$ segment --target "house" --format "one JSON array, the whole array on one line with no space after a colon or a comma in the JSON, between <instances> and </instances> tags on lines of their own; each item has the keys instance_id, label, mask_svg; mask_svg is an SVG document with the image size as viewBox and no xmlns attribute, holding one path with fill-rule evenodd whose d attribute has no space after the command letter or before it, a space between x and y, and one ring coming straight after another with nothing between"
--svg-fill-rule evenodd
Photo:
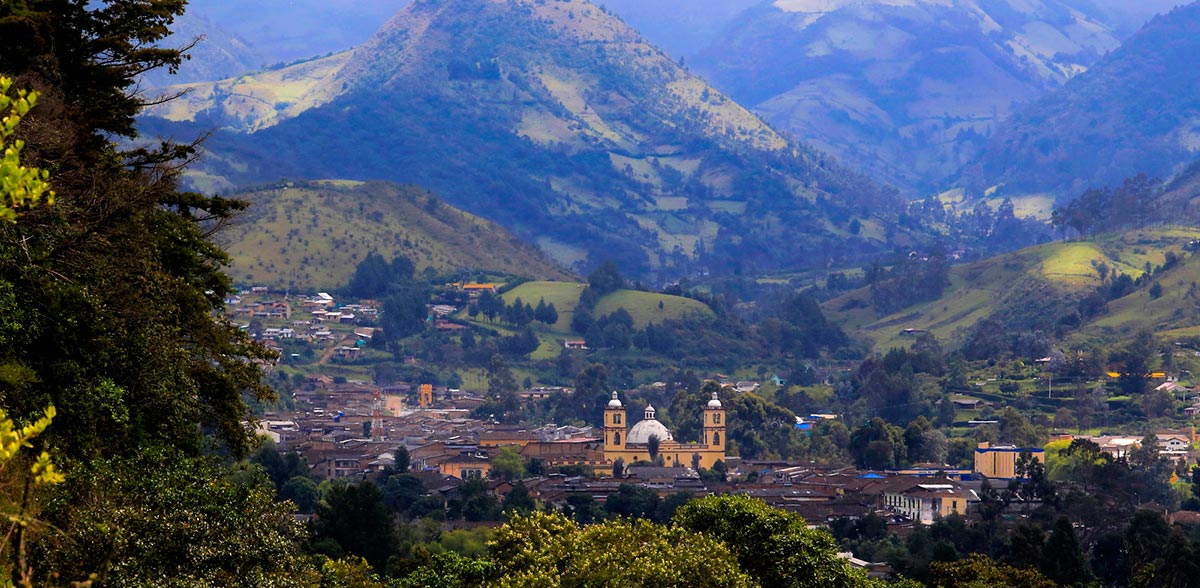
<instances>
[{"instance_id":1,"label":"house","mask_svg":"<svg viewBox=\"0 0 1200 588\"><path fill-rule=\"evenodd\" d=\"M956 514L965 515L967 511L968 493L961 485L949 480L942 480L912 485L897 491L884 492L883 499L885 507L914 521L919 521L924 524L930 524L936 519Z\"/></svg>"},{"instance_id":2,"label":"house","mask_svg":"<svg viewBox=\"0 0 1200 588\"><path fill-rule=\"evenodd\" d=\"M1154 389L1157 391L1161 391L1169 393L1187 392L1189 390L1185 387L1180 385L1174 381L1168 381L1159 385Z\"/></svg>"},{"instance_id":3,"label":"house","mask_svg":"<svg viewBox=\"0 0 1200 588\"><path fill-rule=\"evenodd\" d=\"M753 392L757 390L760 386L759 382L749 381L738 381L735 386L735 390L740 393L744 393Z\"/></svg>"},{"instance_id":4,"label":"house","mask_svg":"<svg viewBox=\"0 0 1200 588\"><path fill-rule=\"evenodd\" d=\"M951 401L955 408L967 410L974 410L980 408L987 403L979 399L963 396L953 396Z\"/></svg>"},{"instance_id":5,"label":"house","mask_svg":"<svg viewBox=\"0 0 1200 588\"><path fill-rule=\"evenodd\" d=\"M356 359L360 356L361 352L360 348L351 346L341 346L336 349L335 353L336 357L351 360Z\"/></svg>"},{"instance_id":6,"label":"house","mask_svg":"<svg viewBox=\"0 0 1200 588\"><path fill-rule=\"evenodd\" d=\"M370 327L361 327L355 329L353 333L357 337L364 340L368 340L372 339L375 331L375 329Z\"/></svg>"},{"instance_id":7,"label":"house","mask_svg":"<svg viewBox=\"0 0 1200 588\"><path fill-rule=\"evenodd\" d=\"M485 453L465 451L438 464L438 471L443 475L452 476L462 480L485 479L489 476L491 468L490 458Z\"/></svg>"},{"instance_id":8,"label":"house","mask_svg":"<svg viewBox=\"0 0 1200 588\"><path fill-rule=\"evenodd\" d=\"M573 339L569 340L563 340L563 348L567 350L584 350L588 349L586 345L586 341L581 339Z\"/></svg>"},{"instance_id":9,"label":"house","mask_svg":"<svg viewBox=\"0 0 1200 588\"><path fill-rule=\"evenodd\" d=\"M485 291L495 294L498 289L496 284L492 283L476 283L470 282L460 284L459 289L467 293L472 297L477 297Z\"/></svg>"},{"instance_id":10,"label":"house","mask_svg":"<svg viewBox=\"0 0 1200 588\"><path fill-rule=\"evenodd\" d=\"M974 454L974 471L988 478L1011 479L1016 477L1016 463L1020 456L1026 453L1045 464L1045 450L1039 447L1033 448L1020 448L1012 445L992 446L986 441L978 444Z\"/></svg>"}]
</instances>

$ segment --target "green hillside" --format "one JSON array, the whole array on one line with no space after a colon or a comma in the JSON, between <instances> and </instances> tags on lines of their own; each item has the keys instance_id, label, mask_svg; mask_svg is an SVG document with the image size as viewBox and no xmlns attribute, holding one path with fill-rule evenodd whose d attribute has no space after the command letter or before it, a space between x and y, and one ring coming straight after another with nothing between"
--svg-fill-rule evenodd
<instances>
[{"instance_id":1,"label":"green hillside","mask_svg":"<svg viewBox=\"0 0 1200 588\"><path fill-rule=\"evenodd\" d=\"M509 305L518 298L535 306L540 299L555 306L559 316L558 321L554 325L546 326L536 322L532 324L541 342L539 349L530 355L534 359L547 359L556 356L562 348L562 340L570 338L582 338L579 334L571 332L570 325L581 294L587 285L583 283L556 281L534 281L521 284L503 294L502 299ZM597 304L594 315L599 317L624 307L633 318L635 327L643 328L650 322L660 323L664 321L698 315L711 316L711 310L702 303L688 298L658 293L629 290L619 290L602 297ZM485 318L479 317L473 322L506 335L515 334L510 328L487 322ZM466 320L467 314L465 309L458 317Z\"/></svg>"},{"instance_id":2,"label":"green hillside","mask_svg":"<svg viewBox=\"0 0 1200 588\"><path fill-rule=\"evenodd\" d=\"M620 308L625 308L633 318L635 327L643 328L650 322L660 323L667 320L681 319L694 314L710 316L712 311L701 302L688 298L659 293L630 290L619 290L600 298L593 313L597 317L614 312ZM570 334L569 326L580 297L587 284L582 283L550 281L535 281L522 284L505 293L502 297L506 303L511 303L517 298L534 305L542 298L549 304L554 304L559 315L559 321L549 330L561 334Z\"/></svg>"},{"instance_id":3,"label":"green hillside","mask_svg":"<svg viewBox=\"0 0 1200 588\"><path fill-rule=\"evenodd\" d=\"M388 258L401 254L411 258L419 271L431 266L439 271L465 269L549 279L570 278L569 274L546 259L533 247L519 241L499 226L449 206L421 189L390 184L341 181L317 181L255 189L229 195L250 202L249 211L218 236L233 260L229 274L238 282L294 289L330 289L345 285L358 262L373 250Z\"/></svg>"},{"instance_id":4,"label":"green hillside","mask_svg":"<svg viewBox=\"0 0 1200 588\"><path fill-rule=\"evenodd\" d=\"M1062 315L1073 310L1078 299L1101 284L1097 267L1103 264L1111 275L1123 273L1135 279L1141 276L1147 263L1153 266L1162 265L1169 250L1181 255L1186 244L1200 237L1200 230L1189 228L1144 229L1092 240L1050 243L952 268L949 287L939 299L916 305L880 317L871 306L870 290L864 287L824 303L830 319L848 332L873 342L877 350L912 344L912 336L903 332L907 329L931 331L939 340L958 342L971 326L990 315L1008 320L1042 324L1045 332L1053 332ZM1196 300L1186 297L1191 283L1200 281L1200 264L1189 260L1158 278L1167 293L1152 302L1145 286L1122 298L1108 302L1108 310L1077 329L1078 337L1120 337L1142 328L1185 328L1195 317Z\"/></svg>"}]
</instances>

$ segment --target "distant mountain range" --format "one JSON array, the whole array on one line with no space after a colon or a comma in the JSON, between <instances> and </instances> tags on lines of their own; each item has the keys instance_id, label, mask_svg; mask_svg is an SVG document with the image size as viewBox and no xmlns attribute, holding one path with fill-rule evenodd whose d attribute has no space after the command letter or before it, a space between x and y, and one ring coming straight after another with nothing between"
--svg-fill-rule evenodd
<instances>
[{"instance_id":1,"label":"distant mountain range","mask_svg":"<svg viewBox=\"0 0 1200 588\"><path fill-rule=\"evenodd\" d=\"M1122 179L1141 173L1168 179L1200 157L1200 33L1200 3L1194 3L1154 19L1128 41L1061 88L1022 109L996 131L979 159L979 164L967 170L962 183L977 190L998 187L997 194L1012 195L1046 192L1073 197L1087 188L1120 183Z\"/></svg>"},{"instance_id":2,"label":"distant mountain range","mask_svg":"<svg viewBox=\"0 0 1200 588\"><path fill-rule=\"evenodd\" d=\"M847 164L915 195L935 189L977 155L994 129L1015 109L1083 71L1098 58L1118 46L1124 37L1107 12L1084 0L968 0L953 2L894 0L779 0L758 5L740 16L722 36L693 60L694 67L722 90L761 113L772 125L837 156Z\"/></svg>"},{"instance_id":3,"label":"distant mountain range","mask_svg":"<svg viewBox=\"0 0 1200 588\"><path fill-rule=\"evenodd\" d=\"M202 189L225 190L242 183L318 177L392 180L429 187L455 205L497 221L573 268L588 268L605 259L617 259L631 275L669 277L704 271L730 272L820 266L919 242L921 237L896 226L899 198L804 146L787 140L746 110L693 75L605 10L584 0L421 0L409 5L355 51L231 80L187 86L189 97L151 110L142 127L150 135L185 137L219 128L206 144L206 158L190 177Z\"/></svg>"}]
</instances>

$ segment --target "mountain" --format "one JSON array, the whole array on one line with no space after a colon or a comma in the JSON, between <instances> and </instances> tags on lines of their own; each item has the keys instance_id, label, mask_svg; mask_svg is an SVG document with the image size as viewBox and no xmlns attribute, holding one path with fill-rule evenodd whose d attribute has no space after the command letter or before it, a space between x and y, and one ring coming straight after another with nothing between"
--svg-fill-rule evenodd
<instances>
[{"instance_id":1,"label":"mountain","mask_svg":"<svg viewBox=\"0 0 1200 588\"><path fill-rule=\"evenodd\" d=\"M282 288L333 289L347 284L357 265L368 253L379 252L386 260L402 254L412 260L418 271L431 267L440 271L470 270L540 279L571 279L571 275L545 258L535 248L521 242L499 226L442 203L436 196L417 188L379 182L317 181L282 184L236 192L230 196L250 202L247 214L218 234L217 239L233 259L229 274L238 282Z\"/></svg>"},{"instance_id":2,"label":"mountain","mask_svg":"<svg viewBox=\"0 0 1200 588\"><path fill-rule=\"evenodd\" d=\"M255 50L263 55L266 63L287 63L333 52L345 51L364 42L389 18L407 4L408 0L288 0L188 0L188 13L198 15L213 25L251 41Z\"/></svg>"},{"instance_id":3,"label":"mountain","mask_svg":"<svg viewBox=\"0 0 1200 588\"><path fill-rule=\"evenodd\" d=\"M367 42L351 52L235 80L187 86L188 99L153 109L140 125L149 136L186 137L218 128L206 143L207 154L193 178L212 191L241 183L319 177L392 180L430 188L455 205L498 222L541 247L562 264L583 269L614 258L629 275L667 279L693 273L821 266L909 243L920 237L895 226L900 199L803 145L791 143L745 109L713 89L603 9L583 0L424 0L408 5Z\"/></svg>"},{"instance_id":4,"label":"mountain","mask_svg":"<svg viewBox=\"0 0 1200 588\"><path fill-rule=\"evenodd\" d=\"M161 44L166 47L182 47L195 44L187 53L188 57L181 65L176 75L162 69L151 70L144 78L148 85L158 87L174 84L226 78L259 69L268 62L250 42L228 29L198 13L189 10L173 23L173 34Z\"/></svg>"},{"instance_id":5,"label":"mountain","mask_svg":"<svg viewBox=\"0 0 1200 588\"><path fill-rule=\"evenodd\" d=\"M1200 155L1200 71L1195 64L1200 51L1200 3L1193 3L1151 20L1142 30L1087 71L1061 88L1016 113L990 140L977 165L969 169L962 182L977 189L998 186L1001 193L1016 195L1034 192L1052 192L1060 196L1074 196L1090 186L1111 185L1139 173L1166 178L1178 172Z\"/></svg>"},{"instance_id":6,"label":"mountain","mask_svg":"<svg viewBox=\"0 0 1200 588\"><path fill-rule=\"evenodd\" d=\"M763 0L692 0L688 2L685 10L681 10L679 2L670 0L605 0L603 5L621 18L651 42L673 56L688 58L708 45L719 36L723 29L743 11L761 2Z\"/></svg>"},{"instance_id":7,"label":"mountain","mask_svg":"<svg viewBox=\"0 0 1200 588\"><path fill-rule=\"evenodd\" d=\"M778 0L758 5L742 14L718 40L691 61L717 87L762 115L768 122L874 176L915 195L935 188L979 153L993 129L1021 103L1031 101L1082 71L1120 43L1122 26L1112 20L1112 14L1084 0Z\"/></svg>"}]
</instances>

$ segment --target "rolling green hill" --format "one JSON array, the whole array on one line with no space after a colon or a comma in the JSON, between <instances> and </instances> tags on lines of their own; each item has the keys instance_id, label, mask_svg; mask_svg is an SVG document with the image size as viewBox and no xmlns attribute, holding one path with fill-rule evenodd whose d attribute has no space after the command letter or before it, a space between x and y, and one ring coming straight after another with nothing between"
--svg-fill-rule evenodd
<instances>
[{"instance_id":1,"label":"rolling green hill","mask_svg":"<svg viewBox=\"0 0 1200 588\"><path fill-rule=\"evenodd\" d=\"M570 331L570 324L580 297L587 284L583 283L559 281L531 281L519 285L503 294L502 299L509 305L518 298L535 306L540 299L555 306L559 319L554 325L548 326L532 323L542 345L530 356L534 359L547 359L556 356L562 348L562 340L582 337ZM712 311L702 303L692 299L665 294L630 290L618 290L603 297L598 301L594 315L602 316L624 307L633 318L635 328L643 328L650 322L658 323L694 316L712 317ZM506 335L514 334L510 329L490 323L480 316L475 323ZM462 319L468 318L465 308L458 316Z\"/></svg>"},{"instance_id":2,"label":"rolling green hill","mask_svg":"<svg viewBox=\"0 0 1200 588\"><path fill-rule=\"evenodd\" d=\"M609 258L619 263L625 275L666 279L686 274L816 266L912 244L923 239L906 228L892 230L902 205L898 196L837 165L823 154L791 141L677 63L604 8L585 0L419 0L406 7L364 44L349 53L277 70L215 83L190 85L189 97L150 110L139 124L146 135L181 137L218 129L205 144L207 156L191 179L206 190L281 178L327 177L392 180L427 187L463 209L496 221L565 264L588 269Z\"/></svg>"},{"instance_id":3,"label":"rolling green hill","mask_svg":"<svg viewBox=\"0 0 1200 588\"><path fill-rule=\"evenodd\" d=\"M959 343L967 330L985 317L995 317L1003 321L1040 326L1047 333L1054 332L1062 318L1075 310L1079 299L1101 285L1097 266L1104 264L1110 274L1126 274L1135 279L1143 273L1146 264L1162 265L1169 250L1187 258L1183 248L1200 237L1200 228L1163 228L1138 230L1088 241L1054 242L952 268L949 287L939 299L909 307L882 317L870 306L871 296L867 287L828 301L823 306L830 319L848 332L872 341L878 351L911 344L912 338L905 329L928 330L941 340ZM1162 297L1151 302L1147 284L1130 295L1108 302L1107 311L1080 325L1073 336L1081 338L1121 338L1145 327L1160 330L1181 329L1197 322L1197 300L1188 296L1192 283L1200 282L1200 263L1186 258L1183 264L1157 278L1166 291Z\"/></svg>"},{"instance_id":4,"label":"rolling green hill","mask_svg":"<svg viewBox=\"0 0 1200 588\"><path fill-rule=\"evenodd\" d=\"M571 275L543 257L537 250L508 234L503 228L445 204L432 195L420 189L377 182L319 181L292 183L230 194L251 204L246 214L217 236L232 258L231 276L238 282L299 289L332 289L346 284L357 263L374 250L389 259L401 253L411 259L419 271L429 266L439 270L469 269L538 278L563 279Z\"/></svg>"},{"instance_id":5,"label":"rolling green hill","mask_svg":"<svg viewBox=\"0 0 1200 588\"><path fill-rule=\"evenodd\" d=\"M667 320L679 319L692 315L712 316L711 310L701 302L689 298L658 293L632 290L618 290L603 297L597 302L594 315L598 317L614 312L620 308L625 308L632 316L635 328L644 328L649 322L660 323ZM550 329L559 334L570 334L569 326L575 309L586 284L571 282L539 281L524 283L504 293L503 298L506 303L511 303L517 298L534 305L541 299L554 304L559 314L559 321Z\"/></svg>"}]
</instances>

